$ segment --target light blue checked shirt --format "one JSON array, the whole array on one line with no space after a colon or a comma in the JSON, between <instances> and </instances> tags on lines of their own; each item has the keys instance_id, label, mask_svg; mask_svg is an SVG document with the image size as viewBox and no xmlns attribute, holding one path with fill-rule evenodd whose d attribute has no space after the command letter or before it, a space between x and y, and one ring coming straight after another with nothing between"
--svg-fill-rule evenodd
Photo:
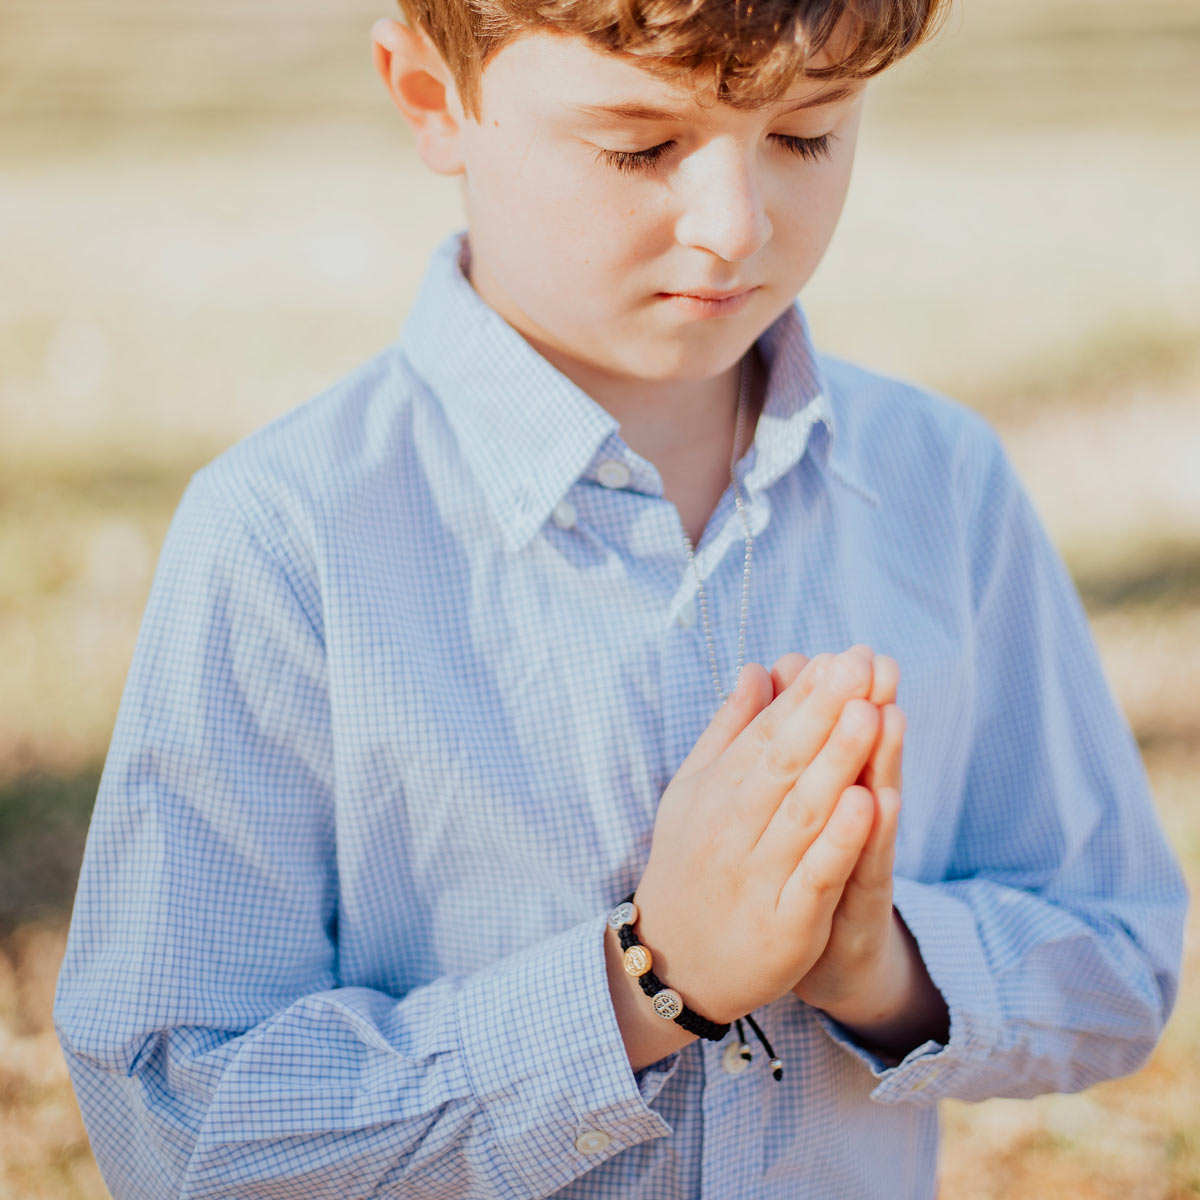
<instances>
[{"instance_id":1,"label":"light blue checked shirt","mask_svg":"<svg viewBox=\"0 0 1200 1200\"><path fill-rule=\"evenodd\" d=\"M899 660L908 729L895 901L950 1009L949 1043L925 1043L892 1067L790 993L755 1014L786 1066L776 1083L761 1052L739 1073L720 1044L700 1040L635 1074L629 1067L609 997L603 947L606 912L637 884L647 859L658 798L717 706L678 516L653 465L628 449L609 415L552 367L478 297L462 274L463 234L440 246L399 340L326 393L241 442L192 478L163 548L99 791L56 1000L55 1019L96 1156L114 1197L348 1200L352 1197L850 1200L933 1195L940 1100L1072 1090L1139 1067L1157 1039L1175 995L1186 893L1154 813L1135 744L1109 693L1074 589L989 427L961 406L813 352L800 307L791 307L759 339L770 382L754 442L738 466L755 538L746 655L759 663L866 642ZM733 675L742 579L743 529L727 491L697 548L725 679Z\"/></svg>"}]
</instances>

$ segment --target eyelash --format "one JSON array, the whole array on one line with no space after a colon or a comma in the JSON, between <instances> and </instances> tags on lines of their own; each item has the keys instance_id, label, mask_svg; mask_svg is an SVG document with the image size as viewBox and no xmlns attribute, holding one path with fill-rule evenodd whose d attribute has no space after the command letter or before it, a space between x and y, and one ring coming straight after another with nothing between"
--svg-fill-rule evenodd
<instances>
[{"instance_id":1,"label":"eyelash","mask_svg":"<svg viewBox=\"0 0 1200 1200\"><path fill-rule=\"evenodd\" d=\"M648 171L661 159L674 143L669 141L643 151L631 152L600 149L597 157L620 170L631 173ZM812 138L803 138L790 135L773 135L791 152L811 161L816 161L830 156L834 134L828 133Z\"/></svg>"}]
</instances>

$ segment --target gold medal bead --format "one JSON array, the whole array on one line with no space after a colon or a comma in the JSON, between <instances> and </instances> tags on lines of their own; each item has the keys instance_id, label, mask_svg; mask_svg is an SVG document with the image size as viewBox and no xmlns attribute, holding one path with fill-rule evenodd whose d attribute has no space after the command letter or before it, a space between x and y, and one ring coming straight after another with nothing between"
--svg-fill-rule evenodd
<instances>
[{"instance_id":1,"label":"gold medal bead","mask_svg":"<svg viewBox=\"0 0 1200 1200\"><path fill-rule=\"evenodd\" d=\"M652 966L652 958L650 952L645 946L636 945L628 948L624 951L623 960L624 970L631 976L639 977L650 971Z\"/></svg>"}]
</instances>

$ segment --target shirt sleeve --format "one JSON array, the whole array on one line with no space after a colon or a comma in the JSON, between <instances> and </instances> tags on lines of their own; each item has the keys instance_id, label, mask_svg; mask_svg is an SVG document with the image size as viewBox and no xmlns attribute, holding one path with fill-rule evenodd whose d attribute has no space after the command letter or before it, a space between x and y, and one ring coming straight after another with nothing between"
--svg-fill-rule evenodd
<instances>
[{"instance_id":1,"label":"shirt sleeve","mask_svg":"<svg viewBox=\"0 0 1200 1200\"><path fill-rule=\"evenodd\" d=\"M290 523L255 512L255 503L201 471L188 488L165 540L100 785L55 999L55 1022L97 1161L115 1200L217 1197L330 1200L361 1196L528 1198L548 1196L628 1147L673 1132L650 1104L676 1065L678 1054L633 1074L609 996L604 954L605 913L464 977L442 977L399 996L339 984L334 779L321 599Z\"/></svg>"},{"instance_id":2,"label":"shirt sleeve","mask_svg":"<svg viewBox=\"0 0 1200 1200\"><path fill-rule=\"evenodd\" d=\"M973 644L967 650L976 679L971 749L956 820L953 857L943 879L895 879L894 905L915 938L929 974L947 1002L950 1019L949 1041L918 1046L898 1064L871 1053L824 1013L819 1018L831 1036L866 1065L878 1080L871 1097L882 1102L986 1099L1074 1091L1135 1070L1148 1058L1172 1009L1178 985L1188 892L1158 821L1137 745L1109 690L1077 591L993 433L980 429L962 466L971 519L965 530L972 567Z\"/></svg>"}]
</instances>

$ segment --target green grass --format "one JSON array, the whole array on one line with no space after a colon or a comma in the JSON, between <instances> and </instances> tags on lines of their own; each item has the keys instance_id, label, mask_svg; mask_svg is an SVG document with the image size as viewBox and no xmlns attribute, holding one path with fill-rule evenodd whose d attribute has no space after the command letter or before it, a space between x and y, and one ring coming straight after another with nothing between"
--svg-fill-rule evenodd
<instances>
[{"instance_id":1,"label":"green grass","mask_svg":"<svg viewBox=\"0 0 1200 1200\"><path fill-rule=\"evenodd\" d=\"M10 779L0 787L0 935L7 934L26 923L62 924L69 914L74 896L78 868L99 781L98 768L65 778L39 772Z\"/></svg>"}]
</instances>

